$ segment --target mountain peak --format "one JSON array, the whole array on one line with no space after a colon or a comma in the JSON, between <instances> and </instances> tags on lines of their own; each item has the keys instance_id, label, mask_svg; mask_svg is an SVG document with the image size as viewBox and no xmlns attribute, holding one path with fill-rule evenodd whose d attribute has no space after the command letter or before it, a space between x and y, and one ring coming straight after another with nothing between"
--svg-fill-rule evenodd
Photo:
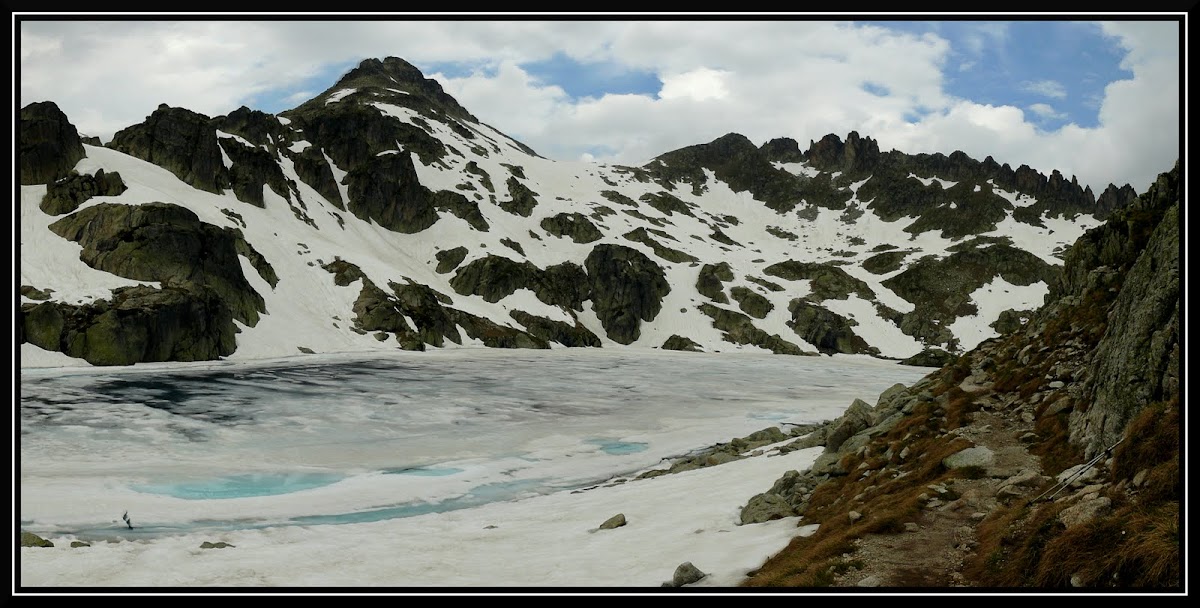
<instances>
[{"instance_id":1,"label":"mountain peak","mask_svg":"<svg viewBox=\"0 0 1200 608\"><path fill-rule=\"evenodd\" d=\"M813 166L824 170L849 172L863 170L869 170L878 164L881 154L877 142L869 137L862 137L855 131L850 131L844 144L836 134L828 134L817 142L810 141L810 146L805 156Z\"/></svg>"},{"instance_id":2,"label":"mountain peak","mask_svg":"<svg viewBox=\"0 0 1200 608\"><path fill-rule=\"evenodd\" d=\"M401 95L414 97L426 101L432 108L452 116L478 122L478 120L445 91L436 80L425 77L418 68L401 58L389 56L382 59L376 58L366 58L346 73L331 87L305 105L320 100L320 108L331 95L341 91L351 90L358 91L371 91L377 95ZM413 99L407 99L403 105L412 105Z\"/></svg>"},{"instance_id":3,"label":"mountain peak","mask_svg":"<svg viewBox=\"0 0 1200 608\"><path fill-rule=\"evenodd\" d=\"M362 60L358 65L343 76L335 86L364 86L368 84L373 84L377 86L389 86L405 83L422 83L425 79L421 71L410 63L400 58L390 56L383 59L369 58Z\"/></svg>"}]
</instances>

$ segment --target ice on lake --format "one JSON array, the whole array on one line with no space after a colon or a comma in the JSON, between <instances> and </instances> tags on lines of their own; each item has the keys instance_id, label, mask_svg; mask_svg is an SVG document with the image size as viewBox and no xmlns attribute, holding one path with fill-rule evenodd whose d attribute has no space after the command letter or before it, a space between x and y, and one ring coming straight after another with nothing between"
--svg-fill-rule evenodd
<instances>
[{"instance_id":1,"label":"ice on lake","mask_svg":"<svg viewBox=\"0 0 1200 608\"><path fill-rule=\"evenodd\" d=\"M741 353L733 355L608 349L560 349L552 351L451 350L381 356L324 355L258 362L140 365L130 368L24 369L21 376L20 519L22 529L51 537L162 543L180 535L342 531L446 513L468 513L496 505L558 495L570 500L616 478L630 479L640 471L667 465L672 458L771 426L818 422L839 416L856 397L872 402L894 383L910 384L930 371L864 357L795 357ZM626 482L623 493L656 481L661 488L677 482L660 478ZM281 565L277 573L254 580L286 580L297 573ZM40 562L37 576L53 577L54 567ZM129 529L119 518L127 510L135 527Z\"/></svg>"}]
</instances>

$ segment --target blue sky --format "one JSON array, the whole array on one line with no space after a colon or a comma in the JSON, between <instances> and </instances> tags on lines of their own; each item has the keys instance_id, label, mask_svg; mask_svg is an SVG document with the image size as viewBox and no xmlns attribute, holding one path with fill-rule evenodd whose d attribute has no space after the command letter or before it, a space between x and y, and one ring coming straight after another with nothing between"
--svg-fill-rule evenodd
<instances>
[{"instance_id":1,"label":"blue sky","mask_svg":"<svg viewBox=\"0 0 1200 608\"><path fill-rule=\"evenodd\" d=\"M992 105L1010 105L1029 110L1040 129L1056 129L1070 122L1082 127L1098 126L1098 114L1105 87L1110 82L1133 78L1133 73L1120 65L1125 54L1114 37L1106 35L1097 24L1065 21L959 22L882 22L881 26L920 34L929 33L943 37L951 43L946 68L946 91L953 95Z\"/></svg>"},{"instance_id":2,"label":"blue sky","mask_svg":"<svg viewBox=\"0 0 1200 608\"><path fill-rule=\"evenodd\" d=\"M879 140L881 148L914 153L962 150L971 156L1075 175L1098 192L1111 181L1141 190L1178 157L1180 121L1180 14L1087 20L899 20L893 17L820 22L743 16L682 21L611 21L380 19L369 20L207 21L42 21L33 16L20 23L20 105L48 99L59 104L81 131L106 139L119 128L138 123L161 102L216 116L245 105L271 113L291 108L320 93L365 57L404 57L441 85L477 117L551 158L639 164L667 151L739 131L759 144L776 137L792 137L804 145L831 132L843 137L852 130Z\"/></svg>"}]
</instances>

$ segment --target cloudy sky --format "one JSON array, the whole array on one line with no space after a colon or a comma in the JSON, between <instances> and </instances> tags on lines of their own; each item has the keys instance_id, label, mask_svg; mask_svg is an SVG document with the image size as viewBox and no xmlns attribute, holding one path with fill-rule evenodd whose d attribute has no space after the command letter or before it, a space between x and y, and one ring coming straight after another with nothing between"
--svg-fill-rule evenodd
<instances>
[{"instance_id":1,"label":"cloudy sky","mask_svg":"<svg viewBox=\"0 0 1200 608\"><path fill-rule=\"evenodd\" d=\"M1144 191L1157 174L1170 169L1181 152L1181 14L1112 15L1113 22L1070 19L970 21L865 14L842 22L755 15L637 20L556 21L553 16L448 20L444 17L330 15L259 21L233 16L191 17L187 20L149 20L143 16L97 22L86 15L14 14L20 58L18 105L54 100L82 132L108 139L117 130L142 121L161 102L216 116L244 105L276 114L322 92L365 57L401 56L438 81L474 115L550 158L640 164L662 153L738 131L759 144L776 137L795 138L803 147L831 132L844 138L851 130L878 140L881 149L914 153L963 151L978 161L991 154L997 161L1076 176L1098 194L1111 182Z\"/></svg>"}]
</instances>

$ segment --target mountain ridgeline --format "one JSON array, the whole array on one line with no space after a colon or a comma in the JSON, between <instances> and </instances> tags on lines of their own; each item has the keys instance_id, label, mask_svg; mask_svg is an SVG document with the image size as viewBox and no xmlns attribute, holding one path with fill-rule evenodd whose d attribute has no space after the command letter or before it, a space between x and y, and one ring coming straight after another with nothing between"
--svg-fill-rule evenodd
<instances>
[{"instance_id":1,"label":"mountain ridgeline","mask_svg":"<svg viewBox=\"0 0 1200 608\"><path fill-rule=\"evenodd\" d=\"M1021 328L988 340L911 386L896 385L882 394L874 407L860 400L795 447L825 446L810 470L788 472L768 490L750 500L741 517L760 521L797 515L820 527L815 535L796 539L745 581L750 586L1008 587L1181 590L1184 579L1180 561L1182 481L1182 284L1179 252L1183 195L1179 165L1159 176L1146 192L1074 243L1046 301Z\"/></svg>"},{"instance_id":2,"label":"mountain ridgeline","mask_svg":"<svg viewBox=\"0 0 1200 608\"><path fill-rule=\"evenodd\" d=\"M798 515L821 525L748 575L745 586L1180 587L1182 283L1179 255L1184 192L1178 163L1139 196L1129 184L1096 193L1061 175L953 154L884 153L871 137L827 135L806 147L782 137L758 146L737 133L665 153L641 166L552 161L482 122L410 63L391 57L365 60L322 94L277 116L242 107L217 118L164 104L105 144L81 134L53 102L32 103L19 111L21 267L18 337L24 354L50 351L98 365L477 346L501 348L654 348L698 352L749 351L804 356L864 354L937 369L912 386L894 385L873 406L862 401L779 451L825 446L809 470L790 471L745 506L742 524Z\"/></svg>"},{"instance_id":3,"label":"mountain ridgeline","mask_svg":"<svg viewBox=\"0 0 1200 608\"><path fill-rule=\"evenodd\" d=\"M882 152L870 137L827 135L804 150L792 139L778 138L758 146L736 133L660 155L642 167L552 161L482 122L410 63L393 57L365 60L322 94L277 116L243 107L216 118L165 104L103 145L81 135L52 101L30 104L19 113L23 228L22 264L19 339L43 349L103 365L327 352L476 345L510 348L635 346L712 352L749 349L790 355L865 354L936 367L985 340L1020 328L1064 280L1063 258L1077 239L1138 198L1130 186L1111 186L1099 195L1060 174L952 155ZM52 238L83 248L73 259L59 246L39 247Z\"/></svg>"}]
</instances>

